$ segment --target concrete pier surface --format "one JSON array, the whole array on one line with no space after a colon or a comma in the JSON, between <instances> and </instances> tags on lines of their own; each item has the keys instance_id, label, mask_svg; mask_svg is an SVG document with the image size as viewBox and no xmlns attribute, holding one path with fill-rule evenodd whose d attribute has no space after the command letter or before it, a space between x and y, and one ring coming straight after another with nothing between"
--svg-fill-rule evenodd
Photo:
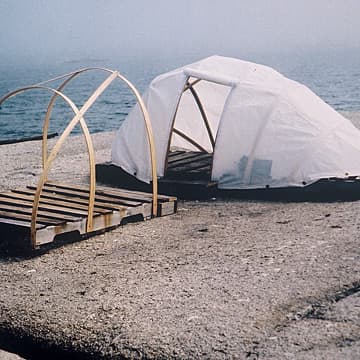
<instances>
[{"instance_id":1,"label":"concrete pier surface","mask_svg":"<svg viewBox=\"0 0 360 360\"><path fill-rule=\"evenodd\" d=\"M360 202L306 203L282 203L215 199L208 201L180 201L177 214L144 222L128 224L113 231L79 242L69 243L29 257L0 257L0 347L30 357L114 359L131 358L158 359L360 359ZM40 142L0 146L2 169L0 176L0 190L28 184L35 181L40 171ZM53 179L85 181L88 173L85 146L80 138L73 138L54 165ZM112 134L99 134L94 137L99 161L109 160L109 144Z\"/></svg>"}]
</instances>

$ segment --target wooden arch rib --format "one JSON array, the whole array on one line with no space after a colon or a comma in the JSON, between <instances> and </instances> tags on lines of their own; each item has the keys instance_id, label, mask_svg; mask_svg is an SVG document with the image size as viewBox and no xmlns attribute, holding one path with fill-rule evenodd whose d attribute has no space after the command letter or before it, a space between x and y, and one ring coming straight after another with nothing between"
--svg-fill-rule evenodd
<instances>
[{"instance_id":1,"label":"wooden arch rib","mask_svg":"<svg viewBox=\"0 0 360 360\"><path fill-rule=\"evenodd\" d=\"M89 71L103 71L112 74L116 73L116 77L125 83L133 93L139 105L142 112L147 133L150 152L151 165L152 181L153 203L152 212L153 216L157 215L158 192L157 175L157 168L156 159L154 138L149 115L141 96L133 84L126 78L118 72L106 68L96 67L90 67L88 68L84 68L62 76L51 79L39 84L42 84L61 79L66 78L57 89L58 92L62 91L65 86L73 79L82 73ZM47 137L51 113L56 99L59 94L55 92L50 100L44 121L43 130L42 160L44 165L46 161L47 153Z\"/></svg>"},{"instance_id":2,"label":"wooden arch rib","mask_svg":"<svg viewBox=\"0 0 360 360\"><path fill-rule=\"evenodd\" d=\"M99 70L111 73L114 72L106 68L94 67L88 67L90 68L85 68L77 70L73 72L63 75L41 82L35 85L43 85L58 80L65 79L56 90L61 93L64 88L72 79L76 77L80 74L89 71L95 70ZM56 91L51 98L49 102L44 120L43 127L42 153L42 162L43 166L45 165L47 156L47 139L50 119L53 108L56 100L59 95Z\"/></svg>"},{"instance_id":3,"label":"wooden arch rib","mask_svg":"<svg viewBox=\"0 0 360 360\"><path fill-rule=\"evenodd\" d=\"M204 122L209 138L211 144L213 149L214 149L215 145L215 140L213 135L211 129L208 119L203 106L199 97L196 91L193 86L198 82L201 80L199 78L192 83L191 84L188 80L187 82L183 92L187 91L189 89L192 94L195 101L197 105Z\"/></svg>"},{"instance_id":4,"label":"wooden arch rib","mask_svg":"<svg viewBox=\"0 0 360 360\"><path fill-rule=\"evenodd\" d=\"M192 145L198 149L202 152L207 152L207 150L191 138L184 133L174 127L173 130L173 132L184 139Z\"/></svg>"},{"instance_id":5,"label":"wooden arch rib","mask_svg":"<svg viewBox=\"0 0 360 360\"><path fill-rule=\"evenodd\" d=\"M44 166L43 171L39 179L34 198L32 210L31 227L31 242L33 247L36 247L36 227L39 203L42 190L52 163L59 151L61 146L76 124L80 122L81 127L84 134L89 155L90 173L90 183L88 208L87 229L92 229L93 213L95 194L95 184L96 180L95 175L95 171L94 150L90 134L81 111L76 106L67 96L56 90L51 88L39 85L35 85L18 89L6 95L0 99L0 105L9 98L29 90L40 89L49 91L55 93L59 96L64 99L67 104L69 104L75 114L75 116L64 131L53 148Z\"/></svg>"},{"instance_id":6,"label":"wooden arch rib","mask_svg":"<svg viewBox=\"0 0 360 360\"><path fill-rule=\"evenodd\" d=\"M205 110L197 93L193 87L203 79L198 78L191 82L190 82L188 77L182 92L179 98L172 122L172 128L171 132L176 134L198 149L203 152L207 152L208 151L192 138L178 129L177 130L174 126L182 95L189 89L191 93L199 110L208 134L209 140L212 146L213 151L215 146L215 141ZM167 155L165 161L165 169L167 168L168 162L168 156L170 148L171 137L170 135L169 139L167 151Z\"/></svg>"}]
</instances>

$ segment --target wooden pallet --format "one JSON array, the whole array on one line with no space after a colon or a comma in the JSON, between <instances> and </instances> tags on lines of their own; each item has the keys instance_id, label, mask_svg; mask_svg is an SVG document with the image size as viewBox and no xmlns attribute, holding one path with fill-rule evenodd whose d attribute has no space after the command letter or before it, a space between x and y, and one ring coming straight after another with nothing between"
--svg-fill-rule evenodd
<instances>
[{"instance_id":1,"label":"wooden pallet","mask_svg":"<svg viewBox=\"0 0 360 360\"><path fill-rule=\"evenodd\" d=\"M44 186L40 201L36 226L36 245L40 246L47 243L53 242L56 237L62 234L76 232L82 236L87 235L86 226L88 211L89 190L86 186L48 182ZM97 187L94 206L93 225L92 233L96 233L110 229L134 218L146 220L152 218L152 194L109 187ZM7 236L30 244L32 209L36 187L30 186L25 188L0 193L0 231L2 241ZM177 202L175 197L158 195L158 216L163 216L174 213L176 209Z\"/></svg>"},{"instance_id":2,"label":"wooden pallet","mask_svg":"<svg viewBox=\"0 0 360 360\"><path fill-rule=\"evenodd\" d=\"M217 190L217 182L211 181L212 154L203 152L170 151L168 159L168 164L167 169L163 178L158 179L159 191L163 194L172 195L184 199L204 199L214 197ZM101 183L124 187L128 189L133 189L141 191L151 191L151 185L143 182L128 173L121 168L110 163L102 163L96 165L96 172L97 180Z\"/></svg>"},{"instance_id":3,"label":"wooden pallet","mask_svg":"<svg viewBox=\"0 0 360 360\"><path fill-rule=\"evenodd\" d=\"M166 215L176 211L176 201L175 197L158 196L157 169L154 138L149 115L144 103L139 93L132 83L117 71L97 67L82 69L39 83L14 90L0 98L0 106L8 99L26 91L35 90L47 91L52 94L43 123L42 148L42 171L36 187L29 187L0 194L0 216L1 234L0 247L7 240L16 238L23 242L29 240L32 249L51 242L60 234L66 234L75 232L81 235L87 235L108 229L118 225L130 218L147 218ZM89 110L96 100L115 79L122 81L134 95L142 112L149 148L151 172L151 194L128 191L120 189L96 188L95 152L90 133L84 118L85 113ZM85 141L88 154L89 174L89 189L76 185L70 185L47 182L50 169L63 144L76 125L80 125ZM67 96L62 93L63 88L74 78L87 71L101 71L109 74L89 97L80 108ZM50 150L47 141L51 115L57 97L61 97L73 112L73 117ZM51 87L47 86L48 82L63 80L56 90Z\"/></svg>"},{"instance_id":4,"label":"wooden pallet","mask_svg":"<svg viewBox=\"0 0 360 360\"><path fill-rule=\"evenodd\" d=\"M165 177L166 179L189 180L205 180L210 181L211 175L212 164L213 154L205 152L196 152L174 151L170 151L168 158L168 164Z\"/></svg>"}]
</instances>

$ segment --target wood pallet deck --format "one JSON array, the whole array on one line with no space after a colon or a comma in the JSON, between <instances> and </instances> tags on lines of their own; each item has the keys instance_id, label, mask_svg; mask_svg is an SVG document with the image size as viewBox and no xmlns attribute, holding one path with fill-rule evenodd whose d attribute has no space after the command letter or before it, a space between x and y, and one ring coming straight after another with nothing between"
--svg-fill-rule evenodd
<instances>
[{"instance_id":1,"label":"wood pallet deck","mask_svg":"<svg viewBox=\"0 0 360 360\"><path fill-rule=\"evenodd\" d=\"M60 234L77 233L84 235L108 229L118 225L130 218L139 217L146 219L152 216L162 216L176 211L176 198L170 197L158 196L158 189L156 169L155 143L149 115L141 96L133 84L120 73L106 68L85 68L33 85L23 87L12 91L0 98L0 105L10 98L27 91L34 90L49 91L52 95L49 102L43 124L42 145L42 172L39 178L36 188L32 187L1 193L0 202L0 223L1 227L0 249L4 239L18 239L22 241L29 239L32 249L51 242ZM89 110L96 100L115 79L122 81L129 89L135 97L142 112L149 148L152 185L151 194L147 194L119 189L96 188L95 152L89 129L84 119L85 113ZM53 162L57 156L66 139L78 123L83 133L89 160L89 189L76 185L70 185L46 182ZM63 88L74 78L87 71L101 71L109 74L83 104L80 108L67 96L62 93ZM51 115L57 97L61 97L73 112L73 117L50 150L47 141ZM50 82L62 80L61 85L56 90L48 86ZM10 232L10 237L4 232Z\"/></svg>"},{"instance_id":2,"label":"wood pallet deck","mask_svg":"<svg viewBox=\"0 0 360 360\"><path fill-rule=\"evenodd\" d=\"M217 190L217 182L211 181L212 154L204 152L171 151L169 154L167 170L164 177L158 180L159 191L163 194L172 195L184 199L204 199L214 197ZM126 172L120 167L108 163L96 164L97 181L114 186L121 186L129 189L133 189L141 191L151 191L151 185L142 182Z\"/></svg>"},{"instance_id":3,"label":"wood pallet deck","mask_svg":"<svg viewBox=\"0 0 360 360\"><path fill-rule=\"evenodd\" d=\"M170 151L168 159L168 165L165 178L169 179L186 180L206 180L210 182L212 165L213 154L201 152Z\"/></svg>"},{"instance_id":4,"label":"wood pallet deck","mask_svg":"<svg viewBox=\"0 0 360 360\"><path fill-rule=\"evenodd\" d=\"M97 187L95 199L93 219L93 228L91 234L87 233L86 227L88 208L89 189L85 186L52 182L47 182L43 189L39 205L36 229L36 245L40 246L54 241L55 238L63 234L76 232L83 237L113 228L133 219L150 219L152 215L152 194L148 193L108 187ZM36 187L28 185L28 187L0 193L0 242L7 241L11 245L9 241L13 239L18 245L22 242L24 246L30 245L32 209ZM177 202L175 197L158 195L158 216L163 216L175 213Z\"/></svg>"}]
</instances>

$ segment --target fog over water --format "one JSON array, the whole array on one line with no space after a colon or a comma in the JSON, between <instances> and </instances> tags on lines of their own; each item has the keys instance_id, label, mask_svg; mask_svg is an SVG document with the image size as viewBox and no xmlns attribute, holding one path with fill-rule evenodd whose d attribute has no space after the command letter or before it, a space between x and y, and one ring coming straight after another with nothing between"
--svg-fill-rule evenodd
<instances>
[{"instance_id":1,"label":"fog over water","mask_svg":"<svg viewBox=\"0 0 360 360\"><path fill-rule=\"evenodd\" d=\"M64 61L93 58L104 59L125 56L145 57L174 56L188 54L197 54L201 55L216 54L239 56L255 53L291 53L302 54L306 52L356 50L360 50L360 0L305 0L299 1L277 0L183 0L179 1L159 0L147 1L121 0L0 0L0 63L45 63L51 61Z\"/></svg>"},{"instance_id":2,"label":"fog over water","mask_svg":"<svg viewBox=\"0 0 360 360\"><path fill-rule=\"evenodd\" d=\"M147 1L123 0L0 0L0 97L12 90L87 66L100 66L119 70L126 76L142 91L156 75L214 54L235 57L268 65L276 69L285 75L308 86L335 109L341 111L360 112L360 22L358 18L360 7L360 0L306 0L300 1L278 0L184 0L180 1L160 0ZM0 112L0 139L28 136L41 133L42 120L50 95L43 92L30 92L8 101ZM86 115L91 131L100 131L116 129L134 104L134 99L126 88L113 84ZM101 80L102 74L89 73L82 76L67 87L66 92L77 104L82 104ZM65 114L65 107L60 101L54 112L54 131L60 131L68 122L72 114Z\"/></svg>"}]
</instances>

